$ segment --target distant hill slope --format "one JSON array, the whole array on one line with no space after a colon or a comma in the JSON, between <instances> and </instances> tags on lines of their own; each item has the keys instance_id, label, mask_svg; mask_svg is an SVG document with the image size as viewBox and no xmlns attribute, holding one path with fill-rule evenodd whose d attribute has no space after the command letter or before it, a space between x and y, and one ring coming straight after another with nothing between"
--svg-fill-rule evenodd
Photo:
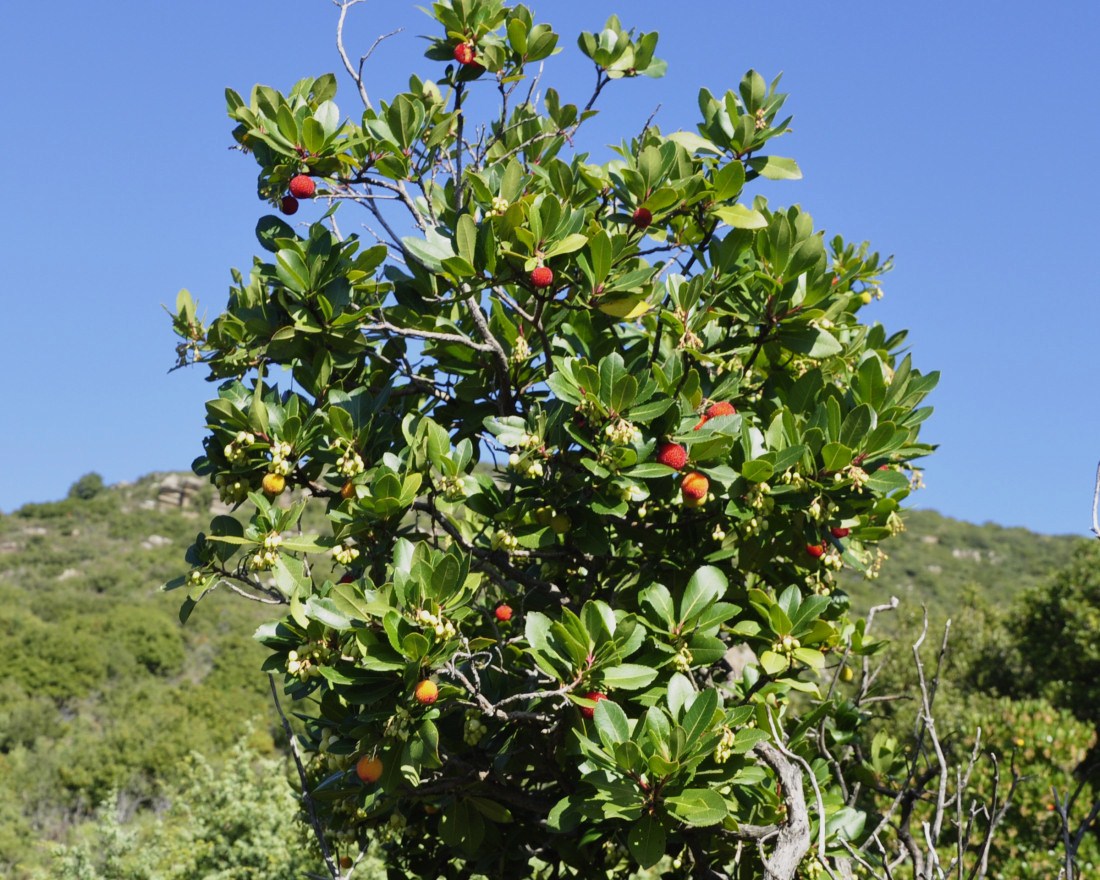
<instances>
[{"instance_id":1,"label":"distant hill slope","mask_svg":"<svg viewBox=\"0 0 1100 880\"><path fill-rule=\"evenodd\" d=\"M848 576L843 581L844 587L852 595L854 607L863 611L872 604L889 601L890 596L896 595L904 606L911 608L926 604L953 611L971 592L994 605L1003 606L1024 591L1040 584L1054 572L1068 564L1074 548L1089 539L1073 536L1044 536L1019 528L1008 528L989 523L977 525L949 518L932 511L913 510L905 514L906 531L882 545L888 558L877 581Z\"/></svg>"},{"instance_id":2,"label":"distant hill slope","mask_svg":"<svg viewBox=\"0 0 1100 880\"><path fill-rule=\"evenodd\" d=\"M163 474L52 503L29 504L9 515L0 515L0 639L4 660L4 687L0 689L0 877L21 878L44 861L47 843L63 839L117 789L126 792L136 804L155 803L161 783L173 779L191 750L220 756L245 735L262 751L272 752L276 724L259 666L266 652L249 638L260 620L270 617L270 610L228 595L212 595L182 628L178 621L179 595L158 592L162 581L187 569L182 555L208 517L212 493L194 478Z\"/></svg>"}]
</instances>

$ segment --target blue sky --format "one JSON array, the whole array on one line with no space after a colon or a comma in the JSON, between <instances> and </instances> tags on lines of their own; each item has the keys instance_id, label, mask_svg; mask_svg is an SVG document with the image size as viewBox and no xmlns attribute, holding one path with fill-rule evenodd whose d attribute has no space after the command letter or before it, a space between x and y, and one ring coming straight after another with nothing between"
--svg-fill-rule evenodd
<instances>
[{"instance_id":1,"label":"blue sky","mask_svg":"<svg viewBox=\"0 0 1100 880\"><path fill-rule=\"evenodd\" d=\"M896 266L870 315L895 330L907 326L916 365L944 373L925 436L942 447L927 463L926 488L913 502L970 521L1022 525L1045 533L1087 532L1100 435L1096 361L1100 313L1090 255L1097 252L1100 134L1094 95L1100 83L1100 3L912 2L766 2L545 1L528 4L563 35L564 53L551 60L545 81L573 100L586 100L594 75L575 47L576 32L598 29L609 13L619 12L626 25L662 34L658 54L671 64L665 79L621 82L601 96L602 115L587 144L594 149L639 129L656 106L662 130L694 127L698 87L725 92L752 66L769 78L782 71L795 131L777 144L803 168L805 179L768 188L773 204L800 203L823 228L896 255ZM222 92L263 82L286 90L298 77L340 70L334 44L336 8L324 0L7 3L0 71L6 85L0 155L4 176L0 229L4 412L0 441L0 511L62 496L79 475L95 469L111 482L187 466L200 449L204 401L213 391L197 372L172 372L174 338L162 308L187 286L213 314L224 304L231 266L247 266L256 248L252 230L260 213L253 162L232 150ZM361 54L379 33L407 29L381 46L366 68L374 99L404 88L408 74L434 75L419 38L433 23L405 0L369 0L352 10L347 36L350 52ZM357 113L354 91L342 80L341 109Z\"/></svg>"}]
</instances>

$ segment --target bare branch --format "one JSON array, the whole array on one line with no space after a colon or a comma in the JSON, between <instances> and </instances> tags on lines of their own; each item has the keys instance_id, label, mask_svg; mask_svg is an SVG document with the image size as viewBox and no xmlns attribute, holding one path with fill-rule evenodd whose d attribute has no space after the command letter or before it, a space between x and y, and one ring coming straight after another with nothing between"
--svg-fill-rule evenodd
<instances>
[{"instance_id":1,"label":"bare branch","mask_svg":"<svg viewBox=\"0 0 1100 880\"><path fill-rule=\"evenodd\" d=\"M1092 513L1092 518L1093 522L1092 529L1097 538L1100 538L1100 512L1097 511L1100 506L1100 464L1098 464L1094 493Z\"/></svg>"},{"instance_id":2,"label":"bare branch","mask_svg":"<svg viewBox=\"0 0 1100 880\"><path fill-rule=\"evenodd\" d=\"M766 741L760 741L752 749L777 775L783 788L783 799L787 809L787 822L780 827L770 858L761 853L765 871L765 880L792 880L802 859L810 847L810 823L802 783L802 774L797 764L791 762L780 748Z\"/></svg>"},{"instance_id":3,"label":"bare branch","mask_svg":"<svg viewBox=\"0 0 1100 880\"><path fill-rule=\"evenodd\" d=\"M365 331L383 331L406 337L410 337L443 342L454 342L478 351L484 352L493 350L488 344L478 342L464 335L423 330L398 326L384 320L379 320L374 323L365 325L361 328Z\"/></svg>"},{"instance_id":4,"label":"bare branch","mask_svg":"<svg viewBox=\"0 0 1100 880\"><path fill-rule=\"evenodd\" d=\"M309 791L309 784L298 746L296 737L282 708L278 695L274 675L268 673L269 683L274 705L280 717L293 757L300 781L303 801L306 807L310 822L322 853L323 858L333 880L340 880L340 870L330 850L312 798Z\"/></svg>"},{"instance_id":5,"label":"bare branch","mask_svg":"<svg viewBox=\"0 0 1100 880\"><path fill-rule=\"evenodd\" d=\"M343 33L348 9L366 0L333 0L334 4L338 6L340 11L337 27L337 48L342 61L348 73L356 84L362 101L366 109L373 110L363 79L363 66L380 43L402 31L402 29L377 37L367 53L360 57L357 69L353 67L344 45Z\"/></svg>"}]
</instances>

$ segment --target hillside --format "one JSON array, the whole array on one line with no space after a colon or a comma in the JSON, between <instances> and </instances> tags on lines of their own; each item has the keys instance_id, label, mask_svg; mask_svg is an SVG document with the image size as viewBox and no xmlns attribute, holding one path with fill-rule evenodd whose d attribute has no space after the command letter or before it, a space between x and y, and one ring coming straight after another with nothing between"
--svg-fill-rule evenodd
<instances>
[{"instance_id":1,"label":"hillside","mask_svg":"<svg viewBox=\"0 0 1100 880\"><path fill-rule=\"evenodd\" d=\"M27 506L0 518L0 644L4 645L5 687L0 690L0 876L16 877L43 860L42 842L59 841L119 789L136 805L156 802L162 782L174 776L192 750L222 756L247 731L259 751L273 752L273 722L266 692L266 679L257 671L264 652L248 638L263 615L263 608L216 594L184 628L177 622L178 598L160 593L158 585L183 567L182 556L208 510L211 494L173 476L153 475L134 484L105 489L87 497Z\"/></svg>"},{"instance_id":2,"label":"hillside","mask_svg":"<svg viewBox=\"0 0 1100 880\"><path fill-rule=\"evenodd\" d=\"M276 727L260 668L263 651L248 637L271 610L226 594L205 599L185 627L178 623L179 595L159 593L157 585L184 570L183 553L216 504L210 488L189 475L158 474L127 485L101 488L96 480L82 481L64 501L28 505L0 519L0 638L7 667L6 686L0 693L0 877L42 877L49 843L75 839L100 805L113 805L122 791L133 815L146 816L163 835L173 796L165 794L193 750L219 759L244 740L254 756L274 755ZM965 523L920 510L907 515L908 530L889 545L890 558L877 581L846 581L857 610L897 595L910 614L924 601L942 612L955 613L974 600L1001 606L1069 561L1072 550L1083 538L1038 536L1025 530Z\"/></svg>"},{"instance_id":3,"label":"hillside","mask_svg":"<svg viewBox=\"0 0 1100 880\"><path fill-rule=\"evenodd\" d=\"M889 601L890 596L898 596L903 608L916 609L923 603L952 612L972 595L994 606L1003 606L1027 589L1041 584L1050 574L1068 563L1075 547L1088 540L1074 536L1041 536L1022 528L1008 528L989 523L977 525L949 518L932 511L915 510L905 513L906 531L884 545L889 557L879 578L873 582L851 576L843 581L853 600L853 606L863 611L872 604Z\"/></svg>"}]
</instances>

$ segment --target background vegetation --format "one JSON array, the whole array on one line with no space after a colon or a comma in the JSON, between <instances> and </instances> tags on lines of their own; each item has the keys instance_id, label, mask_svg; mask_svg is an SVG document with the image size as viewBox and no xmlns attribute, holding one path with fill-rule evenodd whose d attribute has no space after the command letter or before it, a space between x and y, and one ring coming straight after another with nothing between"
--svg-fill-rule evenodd
<instances>
[{"instance_id":1,"label":"background vegetation","mask_svg":"<svg viewBox=\"0 0 1100 880\"><path fill-rule=\"evenodd\" d=\"M318 866L309 835L295 831L297 809L265 678L259 670L265 651L247 637L268 612L259 605L216 594L181 627L176 602L156 589L177 566L200 518L212 508L211 490L178 475L151 475L132 485L108 487L89 474L60 502L29 505L0 518L0 638L6 663L6 687L0 690L0 875L14 879L149 880L156 878L299 878ZM947 741L959 754L971 748L979 725L985 747L1023 776L992 857L996 877L1019 878L1056 876L1060 821L1052 787L1063 801L1094 760L1100 664L1095 638L1100 602L1100 546L1081 538L1039 536L1023 530L958 522L927 511L913 511L878 580L846 583L859 610L900 597L899 611L876 618L895 640L874 692L912 694L911 645L924 602L933 613L924 655L934 660L944 619L953 617L951 642L936 700ZM877 723L886 740L902 741L916 714L912 699L881 703ZM1080 858L1084 875L1100 864L1093 836L1085 835ZM1073 807L1082 821L1095 796L1087 784ZM991 783L991 764L983 761L976 772L979 791ZM377 864L366 862L355 876L379 876Z\"/></svg>"}]
</instances>

